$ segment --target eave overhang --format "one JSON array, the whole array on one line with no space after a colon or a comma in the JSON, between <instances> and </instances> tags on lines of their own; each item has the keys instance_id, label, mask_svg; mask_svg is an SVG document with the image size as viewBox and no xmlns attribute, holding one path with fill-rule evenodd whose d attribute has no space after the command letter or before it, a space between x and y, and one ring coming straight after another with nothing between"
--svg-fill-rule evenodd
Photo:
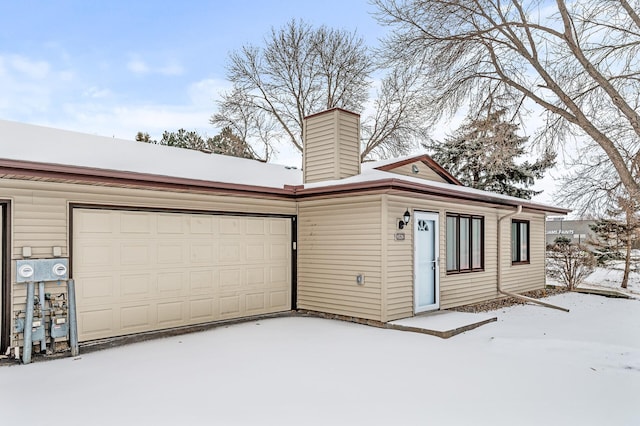
<instances>
[{"instance_id":1,"label":"eave overhang","mask_svg":"<svg viewBox=\"0 0 640 426\"><path fill-rule=\"evenodd\" d=\"M320 186L286 185L280 188L246 185L141 173L56 164L0 159L0 178L40 180L95 185L184 192L218 194L265 198L287 199L291 200L322 196L331 196L364 193L378 193L396 191L444 197L464 201L487 203L494 205L516 207L521 204L526 209L555 214L567 214L571 210L536 203L523 199L505 198L486 192L479 194L464 191L453 185L447 188L425 183L418 183L396 178L390 178L347 183L338 183Z\"/></svg>"}]
</instances>

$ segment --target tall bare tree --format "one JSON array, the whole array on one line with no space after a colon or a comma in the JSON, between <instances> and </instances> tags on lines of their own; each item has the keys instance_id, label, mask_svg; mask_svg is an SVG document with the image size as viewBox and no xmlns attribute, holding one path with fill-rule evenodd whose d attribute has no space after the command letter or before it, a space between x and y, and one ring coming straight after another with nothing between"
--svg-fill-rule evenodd
<instances>
[{"instance_id":1,"label":"tall bare tree","mask_svg":"<svg viewBox=\"0 0 640 426\"><path fill-rule=\"evenodd\" d=\"M616 172L611 166L607 156L595 146L587 146L582 156L574 161L573 165L574 171L562 178L562 184L556 195L560 201L574 207L577 214L600 218L598 227L610 234L614 234L615 240L622 243L624 251L624 269L621 287L627 288L631 265L631 255L633 242L640 226L640 202L631 197ZM640 153L636 153L634 157L626 158L635 181L640 181ZM591 243L596 247L600 244L604 244L605 248L611 244L605 241Z\"/></svg>"},{"instance_id":2,"label":"tall bare tree","mask_svg":"<svg viewBox=\"0 0 640 426\"><path fill-rule=\"evenodd\" d=\"M634 200L640 200L640 187L632 172L630 158L634 158L640 147L640 4L637 0L602 1L598 0L577 0L569 3L561 0L555 2L516 0L507 1L479 0L373 0L379 9L377 16L380 22L392 26L393 30L385 43L389 61L399 66L410 64L421 67L424 89L430 99L429 108L425 115L434 120L453 114L466 105L470 111L480 111L488 105L520 109L532 102L542 107L546 113L546 125L537 140L561 144L570 136L587 136L603 150L623 186Z\"/></svg>"},{"instance_id":3,"label":"tall bare tree","mask_svg":"<svg viewBox=\"0 0 640 426\"><path fill-rule=\"evenodd\" d=\"M292 20L281 28L272 30L262 46L247 45L230 54L227 77L233 86L229 92L222 94L217 111L211 118L211 124L230 128L252 145L261 144L268 153L275 148L274 141L283 138L301 152L304 146L302 127L304 117L323 110L338 107L365 114L362 118L362 157L382 157L407 153L416 145L418 137L424 134L425 126L420 112L422 92L415 90L416 74L395 69L382 79L377 90L378 97L371 102L369 96L377 69L371 52L357 34L324 26L316 28L302 21Z\"/></svg>"}]
</instances>

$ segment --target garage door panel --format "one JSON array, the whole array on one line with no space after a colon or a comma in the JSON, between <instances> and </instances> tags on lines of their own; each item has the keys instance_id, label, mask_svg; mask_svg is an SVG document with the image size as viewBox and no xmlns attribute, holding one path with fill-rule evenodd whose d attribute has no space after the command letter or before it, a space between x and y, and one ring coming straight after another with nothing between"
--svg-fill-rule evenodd
<instances>
[{"instance_id":1,"label":"garage door panel","mask_svg":"<svg viewBox=\"0 0 640 426\"><path fill-rule=\"evenodd\" d=\"M212 264L217 257L217 249L212 241L198 241L190 244L190 261L193 263Z\"/></svg>"},{"instance_id":2,"label":"garage door panel","mask_svg":"<svg viewBox=\"0 0 640 426\"><path fill-rule=\"evenodd\" d=\"M158 234L174 234L178 236L184 233L185 222L185 218L181 215L167 214L158 214L156 223L157 229Z\"/></svg>"},{"instance_id":3,"label":"garage door panel","mask_svg":"<svg viewBox=\"0 0 640 426\"><path fill-rule=\"evenodd\" d=\"M263 312L266 306L266 296L263 292L259 292L261 293L247 294L245 297L246 310L250 313L254 311Z\"/></svg>"},{"instance_id":4,"label":"garage door panel","mask_svg":"<svg viewBox=\"0 0 640 426\"><path fill-rule=\"evenodd\" d=\"M155 226L151 223L156 221L156 215L152 215L142 212L120 212L120 233L125 234L150 234L153 227Z\"/></svg>"},{"instance_id":5,"label":"garage door panel","mask_svg":"<svg viewBox=\"0 0 640 426\"><path fill-rule=\"evenodd\" d=\"M214 217L203 215L190 215L189 218L189 233L197 235L210 235L216 232L217 226L217 221L214 221Z\"/></svg>"},{"instance_id":6,"label":"garage door panel","mask_svg":"<svg viewBox=\"0 0 640 426\"><path fill-rule=\"evenodd\" d=\"M157 306L157 317L158 325L168 327L183 325L186 319L185 310L185 302L181 301L171 301L169 302L159 303Z\"/></svg>"},{"instance_id":7,"label":"garage door panel","mask_svg":"<svg viewBox=\"0 0 640 426\"><path fill-rule=\"evenodd\" d=\"M78 299L82 299L85 304L104 304L105 299L111 300L114 293L114 275L100 275L96 276L82 275L76 275L76 280L78 283L76 287L76 291L78 294Z\"/></svg>"},{"instance_id":8,"label":"garage door panel","mask_svg":"<svg viewBox=\"0 0 640 426\"><path fill-rule=\"evenodd\" d=\"M223 264L228 264L237 263L241 262L241 250L240 243L235 240L230 240L221 240L219 243L219 262Z\"/></svg>"},{"instance_id":9,"label":"garage door panel","mask_svg":"<svg viewBox=\"0 0 640 426\"><path fill-rule=\"evenodd\" d=\"M185 282L185 272L162 272L157 274L157 289L160 297L176 297L187 294Z\"/></svg>"},{"instance_id":10,"label":"garage door panel","mask_svg":"<svg viewBox=\"0 0 640 426\"><path fill-rule=\"evenodd\" d=\"M185 244L180 242L174 242L162 241L157 243L157 259L154 263L158 265L179 265L185 263L187 248Z\"/></svg>"},{"instance_id":11,"label":"garage door panel","mask_svg":"<svg viewBox=\"0 0 640 426\"><path fill-rule=\"evenodd\" d=\"M224 296L220 297L219 307L220 306L219 312L222 318L224 318L240 316L240 296L236 295L230 296Z\"/></svg>"},{"instance_id":12,"label":"garage door panel","mask_svg":"<svg viewBox=\"0 0 640 426\"><path fill-rule=\"evenodd\" d=\"M90 243L85 243L74 246L74 251L78 254L74 261L81 267L92 267L92 269L96 267L111 268L114 262L114 258L113 254L114 250L113 245L107 242L105 243L100 243L88 242Z\"/></svg>"},{"instance_id":13,"label":"garage door panel","mask_svg":"<svg viewBox=\"0 0 640 426\"><path fill-rule=\"evenodd\" d=\"M220 290L224 291L242 288L242 272L240 268L224 268L226 269L221 269L219 274L220 278Z\"/></svg>"},{"instance_id":14,"label":"garage door panel","mask_svg":"<svg viewBox=\"0 0 640 426\"><path fill-rule=\"evenodd\" d=\"M120 274L120 291L119 293L122 300L139 300L141 299L146 300L149 295L153 293L152 282L154 279L149 272L145 274Z\"/></svg>"},{"instance_id":15,"label":"garage door panel","mask_svg":"<svg viewBox=\"0 0 640 426\"><path fill-rule=\"evenodd\" d=\"M251 218L246 220L246 233L249 235L265 235L265 226L266 226L264 218Z\"/></svg>"},{"instance_id":16,"label":"garage door panel","mask_svg":"<svg viewBox=\"0 0 640 426\"><path fill-rule=\"evenodd\" d=\"M104 337L112 333L114 326L113 328L114 309L110 308L87 311L78 311L78 327L79 335L86 336L88 340Z\"/></svg>"},{"instance_id":17,"label":"garage door panel","mask_svg":"<svg viewBox=\"0 0 640 426\"><path fill-rule=\"evenodd\" d=\"M269 231L270 235L274 235L287 236L289 233L289 228L287 223L282 221L276 220L270 220L269 223Z\"/></svg>"},{"instance_id":18,"label":"garage door panel","mask_svg":"<svg viewBox=\"0 0 640 426\"><path fill-rule=\"evenodd\" d=\"M190 322L194 323L212 321L216 318L215 311L215 301L211 298L204 298L206 299L194 300L189 301Z\"/></svg>"},{"instance_id":19,"label":"garage door panel","mask_svg":"<svg viewBox=\"0 0 640 426\"><path fill-rule=\"evenodd\" d=\"M134 332L145 331L150 323L152 323L151 310L155 308L155 306L148 304L138 304L140 305L126 306L122 307L119 314L121 330L125 332Z\"/></svg>"},{"instance_id":20,"label":"garage door panel","mask_svg":"<svg viewBox=\"0 0 640 426\"><path fill-rule=\"evenodd\" d=\"M214 288L214 275L212 270L201 270L199 271L193 271L189 273L190 279L190 283L189 287L192 293L212 293Z\"/></svg>"},{"instance_id":21,"label":"garage door panel","mask_svg":"<svg viewBox=\"0 0 640 426\"><path fill-rule=\"evenodd\" d=\"M95 339L286 310L291 307L291 219L284 218L248 217L176 213L91 210L74 208L73 274L76 282L79 319L80 341Z\"/></svg>"},{"instance_id":22,"label":"garage door panel","mask_svg":"<svg viewBox=\"0 0 640 426\"><path fill-rule=\"evenodd\" d=\"M219 235L236 235L240 234L240 218L236 217L221 217L219 220Z\"/></svg>"},{"instance_id":23,"label":"garage door panel","mask_svg":"<svg viewBox=\"0 0 640 426\"><path fill-rule=\"evenodd\" d=\"M269 307L277 310L282 309L286 309L289 303L290 296L288 291L271 291L268 296L269 296Z\"/></svg>"},{"instance_id":24,"label":"garage door panel","mask_svg":"<svg viewBox=\"0 0 640 426\"><path fill-rule=\"evenodd\" d=\"M269 254L268 259L272 261L277 260L285 260L289 259L289 245L281 243L273 243L269 245L269 251L268 249Z\"/></svg>"},{"instance_id":25,"label":"garage door panel","mask_svg":"<svg viewBox=\"0 0 640 426\"><path fill-rule=\"evenodd\" d=\"M261 241L260 242L254 241L250 241L246 246L245 251L246 255L245 260L251 262L264 261L266 257L265 255L266 251L265 243Z\"/></svg>"}]
</instances>

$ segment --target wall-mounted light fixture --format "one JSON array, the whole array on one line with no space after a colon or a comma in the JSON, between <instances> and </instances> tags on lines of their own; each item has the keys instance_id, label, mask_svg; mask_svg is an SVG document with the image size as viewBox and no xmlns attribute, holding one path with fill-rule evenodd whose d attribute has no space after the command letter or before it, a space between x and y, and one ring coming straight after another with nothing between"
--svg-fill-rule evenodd
<instances>
[{"instance_id":1,"label":"wall-mounted light fixture","mask_svg":"<svg viewBox=\"0 0 640 426\"><path fill-rule=\"evenodd\" d=\"M414 174L418 174L419 172L419 167L418 169L417 165L413 164L412 167L412 173Z\"/></svg>"},{"instance_id":2,"label":"wall-mounted light fixture","mask_svg":"<svg viewBox=\"0 0 640 426\"><path fill-rule=\"evenodd\" d=\"M399 229L403 229L409 222L411 217L409 210L407 209L404 214L402 219L399 221L398 226Z\"/></svg>"}]
</instances>

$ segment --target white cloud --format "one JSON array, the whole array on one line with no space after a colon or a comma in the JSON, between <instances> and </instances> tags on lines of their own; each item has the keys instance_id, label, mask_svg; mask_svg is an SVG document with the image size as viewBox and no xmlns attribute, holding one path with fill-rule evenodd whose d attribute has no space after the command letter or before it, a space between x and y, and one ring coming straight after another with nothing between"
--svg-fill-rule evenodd
<instances>
[{"instance_id":1,"label":"white cloud","mask_svg":"<svg viewBox=\"0 0 640 426\"><path fill-rule=\"evenodd\" d=\"M127 69L133 73L138 75L153 74L159 74L169 76L176 76L184 74L184 68L174 59L167 59L163 65L151 65L137 54L132 54L127 64Z\"/></svg>"},{"instance_id":2,"label":"white cloud","mask_svg":"<svg viewBox=\"0 0 640 426\"><path fill-rule=\"evenodd\" d=\"M180 64L176 63L170 63L158 69L157 72L164 75L170 76L174 76L181 75L184 71L183 67Z\"/></svg>"},{"instance_id":3,"label":"white cloud","mask_svg":"<svg viewBox=\"0 0 640 426\"><path fill-rule=\"evenodd\" d=\"M231 84L227 80L209 79L204 79L191 84L188 88L187 91L192 104L202 107L208 107L212 112L215 107L214 101L218 99L220 93L231 88Z\"/></svg>"},{"instance_id":4,"label":"white cloud","mask_svg":"<svg viewBox=\"0 0 640 426\"><path fill-rule=\"evenodd\" d=\"M146 74L150 72L150 70L147 64L142 60L138 58L132 58L127 64L127 68L132 72L135 74Z\"/></svg>"},{"instance_id":5,"label":"white cloud","mask_svg":"<svg viewBox=\"0 0 640 426\"><path fill-rule=\"evenodd\" d=\"M24 77L36 80L41 80L48 77L50 69L49 63L44 61L33 61L23 56L15 55L8 56L8 65Z\"/></svg>"},{"instance_id":6,"label":"white cloud","mask_svg":"<svg viewBox=\"0 0 640 426\"><path fill-rule=\"evenodd\" d=\"M112 95L111 91L109 89L92 86L83 91L83 96L86 97L94 99L104 98L108 97Z\"/></svg>"}]
</instances>

